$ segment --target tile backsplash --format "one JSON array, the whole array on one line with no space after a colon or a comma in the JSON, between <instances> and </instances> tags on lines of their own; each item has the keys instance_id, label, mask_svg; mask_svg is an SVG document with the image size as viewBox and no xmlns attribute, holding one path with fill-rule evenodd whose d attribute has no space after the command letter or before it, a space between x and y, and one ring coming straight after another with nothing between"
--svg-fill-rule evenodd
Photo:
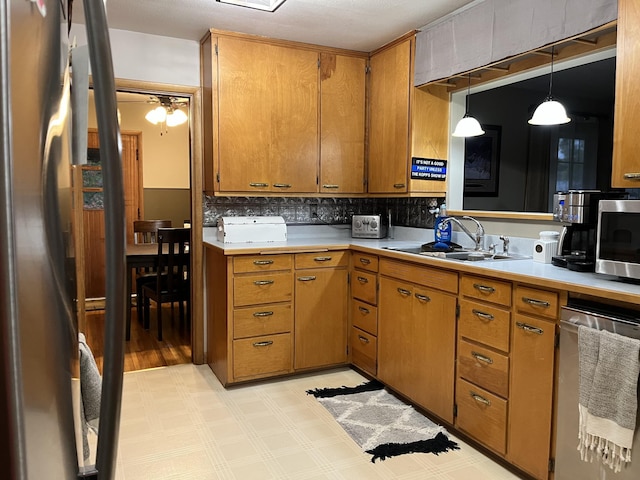
<instances>
[{"instance_id":1,"label":"tile backsplash","mask_svg":"<svg viewBox=\"0 0 640 480\"><path fill-rule=\"evenodd\" d=\"M215 226L219 216L282 216L287 224L296 225L350 224L352 214L376 214L387 215L390 210L393 225L422 228L433 228L435 217L434 213L429 212L444 200L440 198L317 198L299 197L218 197L204 194L203 198L204 226Z\"/></svg>"}]
</instances>

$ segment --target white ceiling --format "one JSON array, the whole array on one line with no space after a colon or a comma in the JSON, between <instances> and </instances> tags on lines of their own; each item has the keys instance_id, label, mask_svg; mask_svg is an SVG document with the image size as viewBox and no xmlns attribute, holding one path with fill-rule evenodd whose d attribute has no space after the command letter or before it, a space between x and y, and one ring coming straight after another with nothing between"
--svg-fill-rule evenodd
<instances>
[{"instance_id":1,"label":"white ceiling","mask_svg":"<svg viewBox=\"0 0 640 480\"><path fill-rule=\"evenodd\" d=\"M471 3L477 3L484 0L288 0L272 13L217 2L213 0L106 0L108 20L110 28L198 41L204 36L208 29L213 28L346 49L369 52L414 29L418 29ZM76 0L73 4L73 23L84 23L83 2Z\"/></svg>"}]
</instances>

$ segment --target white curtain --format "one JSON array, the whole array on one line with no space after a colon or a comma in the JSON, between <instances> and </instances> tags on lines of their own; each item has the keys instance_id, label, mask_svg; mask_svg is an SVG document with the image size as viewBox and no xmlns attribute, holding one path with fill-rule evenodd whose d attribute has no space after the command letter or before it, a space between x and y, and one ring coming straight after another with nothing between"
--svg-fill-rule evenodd
<instances>
[{"instance_id":1,"label":"white curtain","mask_svg":"<svg viewBox=\"0 0 640 480\"><path fill-rule=\"evenodd\" d=\"M417 35L416 47L414 85L418 86L492 63L587 31L617 19L617 0L486 0L438 23L423 28Z\"/></svg>"}]
</instances>

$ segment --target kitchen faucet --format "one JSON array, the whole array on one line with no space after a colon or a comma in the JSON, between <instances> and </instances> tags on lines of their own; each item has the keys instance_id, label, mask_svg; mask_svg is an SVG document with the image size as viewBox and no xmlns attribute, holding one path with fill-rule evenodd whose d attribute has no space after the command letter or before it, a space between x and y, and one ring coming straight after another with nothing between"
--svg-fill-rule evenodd
<instances>
[{"instance_id":1,"label":"kitchen faucet","mask_svg":"<svg viewBox=\"0 0 640 480\"><path fill-rule=\"evenodd\" d=\"M445 224L448 222L452 222L458 225L462 231L474 241L475 245L475 251L480 250L484 245L484 237L485 233L484 228L480 222L474 218L470 216L464 216L461 218L473 221L476 225L476 231L477 232L473 233L466 227L457 218L453 217L447 217L441 222Z\"/></svg>"}]
</instances>

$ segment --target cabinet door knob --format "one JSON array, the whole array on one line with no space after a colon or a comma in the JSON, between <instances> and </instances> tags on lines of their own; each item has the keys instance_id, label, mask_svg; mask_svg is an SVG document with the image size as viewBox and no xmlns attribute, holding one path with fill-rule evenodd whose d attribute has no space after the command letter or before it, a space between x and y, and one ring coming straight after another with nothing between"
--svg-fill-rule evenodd
<instances>
[{"instance_id":1,"label":"cabinet door knob","mask_svg":"<svg viewBox=\"0 0 640 480\"><path fill-rule=\"evenodd\" d=\"M359 335L358 337L361 342L365 344L368 344L370 342L368 338L361 336L363 335Z\"/></svg>"},{"instance_id":2,"label":"cabinet door knob","mask_svg":"<svg viewBox=\"0 0 640 480\"><path fill-rule=\"evenodd\" d=\"M253 261L254 266L255 265L260 266L273 264L275 262L272 260L257 260Z\"/></svg>"},{"instance_id":3,"label":"cabinet door knob","mask_svg":"<svg viewBox=\"0 0 640 480\"><path fill-rule=\"evenodd\" d=\"M405 188L406 185L403 183L397 183L392 186L396 189L401 189Z\"/></svg>"},{"instance_id":4,"label":"cabinet door knob","mask_svg":"<svg viewBox=\"0 0 640 480\"><path fill-rule=\"evenodd\" d=\"M640 180L640 173L626 173L623 175L624 179L631 180Z\"/></svg>"},{"instance_id":5,"label":"cabinet door knob","mask_svg":"<svg viewBox=\"0 0 640 480\"><path fill-rule=\"evenodd\" d=\"M263 341L259 342L254 342L253 345L255 347L264 347L269 346L273 344L273 341Z\"/></svg>"},{"instance_id":6,"label":"cabinet door knob","mask_svg":"<svg viewBox=\"0 0 640 480\"><path fill-rule=\"evenodd\" d=\"M481 361L488 364L493 364L493 360L491 358L474 351L472 351L471 354L476 360Z\"/></svg>"},{"instance_id":7,"label":"cabinet door knob","mask_svg":"<svg viewBox=\"0 0 640 480\"><path fill-rule=\"evenodd\" d=\"M274 186L272 187L279 188L291 188L291 184L277 183L276 183L272 185Z\"/></svg>"},{"instance_id":8,"label":"cabinet door knob","mask_svg":"<svg viewBox=\"0 0 640 480\"><path fill-rule=\"evenodd\" d=\"M369 265L371 262L371 260L367 258L362 258L362 256L359 260L361 264L365 265Z\"/></svg>"},{"instance_id":9,"label":"cabinet door knob","mask_svg":"<svg viewBox=\"0 0 640 480\"><path fill-rule=\"evenodd\" d=\"M331 184L324 184L323 183L322 188L327 189L338 189L339 187L339 185Z\"/></svg>"},{"instance_id":10,"label":"cabinet door knob","mask_svg":"<svg viewBox=\"0 0 640 480\"><path fill-rule=\"evenodd\" d=\"M269 186L269 184L267 183L255 182L251 182L253 183L249 183L249 186L255 188L265 188Z\"/></svg>"},{"instance_id":11,"label":"cabinet door knob","mask_svg":"<svg viewBox=\"0 0 640 480\"><path fill-rule=\"evenodd\" d=\"M491 405L491 401L487 399L480 395L476 394L476 393L471 391L470 394L470 395L474 400L478 402L486 405L489 406Z\"/></svg>"},{"instance_id":12,"label":"cabinet door knob","mask_svg":"<svg viewBox=\"0 0 640 480\"><path fill-rule=\"evenodd\" d=\"M409 296L411 295L411 291L401 288L398 287L397 290L401 295L405 296Z\"/></svg>"},{"instance_id":13,"label":"cabinet door knob","mask_svg":"<svg viewBox=\"0 0 640 480\"><path fill-rule=\"evenodd\" d=\"M332 257L330 256L326 256L322 257L314 257L314 261L319 262L324 262L332 260Z\"/></svg>"},{"instance_id":14,"label":"cabinet door knob","mask_svg":"<svg viewBox=\"0 0 640 480\"><path fill-rule=\"evenodd\" d=\"M364 277L358 276L357 279L360 283L364 284L368 283L368 279Z\"/></svg>"},{"instance_id":15,"label":"cabinet door knob","mask_svg":"<svg viewBox=\"0 0 640 480\"><path fill-rule=\"evenodd\" d=\"M274 283L274 280L258 280L253 282L255 285L260 286L269 285Z\"/></svg>"},{"instance_id":16,"label":"cabinet door knob","mask_svg":"<svg viewBox=\"0 0 640 480\"><path fill-rule=\"evenodd\" d=\"M426 302L430 302L431 301L430 297L416 293L414 295L418 300Z\"/></svg>"},{"instance_id":17,"label":"cabinet door knob","mask_svg":"<svg viewBox=\"0 0 640 480\"><path fill-rule=\"evenodd\" d=\"M366 308L361 306L358 308L361 313L365 314L369 314L371 312Z\"/></svg>"},{"instance_id":18,"label":"cabinet door knob","mask_svg":"<svg viewBox=\"0 0 640 480\"><path fill-rule=\"evenodd\" d=\"M256 317L264 317L271 316L275 313L272 311L265 311L263 312L257 312L253 313L253 316Z\"/></svg>"}]
</instances>

